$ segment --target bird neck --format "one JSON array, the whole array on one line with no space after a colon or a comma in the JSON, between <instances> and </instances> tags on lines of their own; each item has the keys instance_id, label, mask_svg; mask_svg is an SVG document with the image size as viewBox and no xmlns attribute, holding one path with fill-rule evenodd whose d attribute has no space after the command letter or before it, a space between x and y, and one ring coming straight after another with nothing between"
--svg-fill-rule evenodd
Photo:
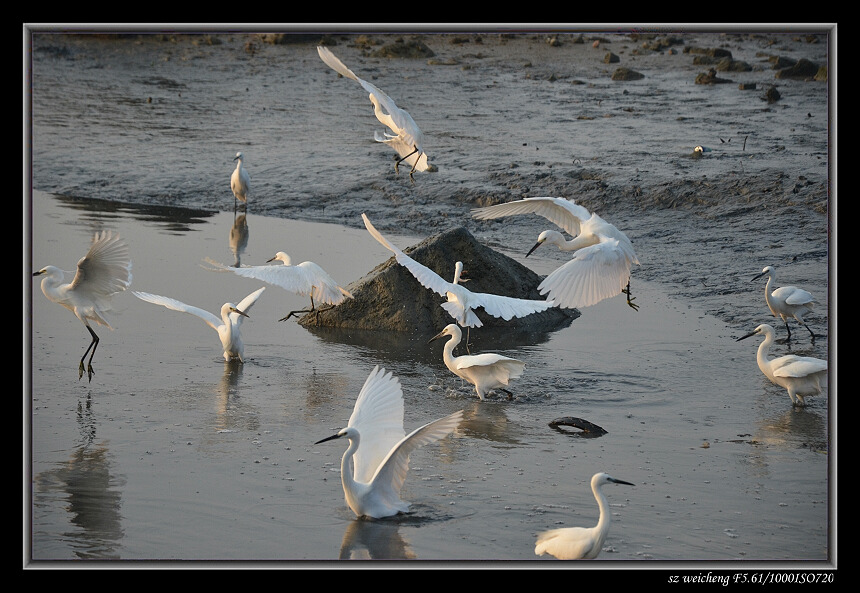
<instances>
[{"instance_id":1,"label":"bird neck","mask_svg":"<svg viewBox=\"0 0 860 593\"><path fill-rule=\"evenodd\" d=\"M453 356L453 351L461 340L456 335L452 335L449 339L445 344L443 351L443 360L448 368L452 370L456 357Z\"/></svg>"},{"instance_id":2,"label":"bird neck","mask_svg":"<svg viewBox=\"0 0 860 593\"><path fill-rule=\"evenodd\" d=\"M772 378L772 374L770 371L770 364L769 351L774 339L772 335L766 334L764 340L760 345L757 351L757 363L761 371L770 378Z\"/></svg>"},{"instance_id":3,"label":"bird neck","mask_svg":"<svg viewBox=\"0 0 860 593\"><path fill-rule=\"evenodd\" d=\"M608 502L604 494L598 489L594 487L593 492L596 500L597 500L599 508L599 519L596 528L600 536L600 545L607 531L611 521L611 517Z\"/></svg>"},{"instance_id":4,"label":"bird neck","mask_svg":"<svg viewBox=\"0 0 860 593\"><path fill-rule=\"evenodd\" d=\"M559 247L562 251L573 251L596 244L598 240L594 235L588 234L581 234L576 237L568 241L564 241Z\"/></svg>"}]
</instances>

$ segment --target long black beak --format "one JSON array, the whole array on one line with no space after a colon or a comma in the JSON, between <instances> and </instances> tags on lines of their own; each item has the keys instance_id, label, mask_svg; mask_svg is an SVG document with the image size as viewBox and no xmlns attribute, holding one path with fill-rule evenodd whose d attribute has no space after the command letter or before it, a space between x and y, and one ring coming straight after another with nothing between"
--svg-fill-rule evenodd
<instances>
[{"instance_id":1,"label":"long black beak","mask_svg":"<svg viewBox=\"0 0 860 593\"><path fill-rule=\"evenodd\" d=\"M314 444L318 444L335 439L339 438L343 436L338 433L335 434L330 436L322 439L314 443Z\"/></svg>"},{"instance_id":2,"label":"long black beak","mask_svg":"<svg viewBox=\"0 0 860 593\"><path fill-rule=\"evenodd\" d=\"M751 279L751 281L754 281L758 279L766 274L766 272L762 272Z\"/></svg>"},{"instance_id":3,"label":"long black beak","mask_svg":"<svg viewBox=\"0 0 860 593\"><path fill-rule=\"evenodd\" d=\"M753 331L737 339L736 341L740 341L753 336L756 335L757 332Z\"/></svg>"},{"instance_id":4,"label":"long black beak","mask_svg":"<svg viewBox=\"0 0 860 593\"><path fill-rule=\"evenodd\" d=\"M527 252L526 257L527 257L539 247L542 243L543 242L539 241Z\"/></svg>"},{"instance_id":5,"label":"long black beak","mask_svg":"<svg viewBox=\"0 0 860 593\"><path fill-rule=\"evenodd\" d=\"M617 479L611 478L610 477L610 481L611 481L618 484L623 484L628 485L635 486L635 484L625 481Z\"/></svg>"},{"instance_id":6,"label":"long black beak","mask_svg":"<svg viewBox=\"0 0 860 593\"><path fill-rule=\"evenodd\" d=\"M441 332L436 335L429 340L428 339L428 343L430 343L437 339L438 339L446 335L443 330L443 332Z\"/></svg>"}]
</instances>

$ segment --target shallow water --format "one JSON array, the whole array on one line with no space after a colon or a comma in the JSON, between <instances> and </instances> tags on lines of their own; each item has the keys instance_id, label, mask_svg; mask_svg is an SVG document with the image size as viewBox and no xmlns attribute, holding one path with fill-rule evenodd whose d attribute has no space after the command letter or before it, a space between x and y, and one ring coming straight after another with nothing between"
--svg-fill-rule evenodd
<instances>
[{"instance_id":1,"label":"shallow water","mask_svg":"<svg viewBox=\"0 0 860 593\"><path fill-rule=\"evenodd\" d=\"M644 81L619 87L587 45L548 46L538 35L465 46L433 41L438 55L456 54L455 67L409 61L418 71L404 76L395 61L367 59L345 42L333 50L411 109L432 141L439 173L416 176L415 185L391 172L391 156L371 140L376 124L357 84L334 76L317 58L313 42L246 51L247 36L235 34L210 44L174 39L41 38L33 51L32 265L72 269L97 228L118 229L131 243L135 289L167 295L213 310L260 287L251 281L202 269L203 257L234 263L230 240L235 218L228 183L232 155L243 149L257 194L249 205L242 263L261 264L278 250L319 263L343 284L355 281L389 256L360 226L363 209L401 247L456 224L544 275L566 257L550 250L522 257L546 222L478 223L467 218L476 196L567 195L585 203L630 234L642 262L632 282L641 310L633 313L620 296L587 309L567 327L522 344L500 336L474 336L479 346L525 359L528 371L513 387L516 398L479 401L442 366L440 343L426 344L427 337L309 329L274 321L306 301L269 286L245 326L248 363L225 366L215 333L198 320L121 294L115 300L115 332L102 331L92 384L77 380L76 365L88 342L87 333L67 311L47 301L29 276L25 288L33 290L29 426L31 532L26 535L31 560L335 560L339 558L502 561L545 567L559 564L533 555L535 534L544 529L597 522L588 478L601 470L637 485L607 487L614 523L597 565L696 563L823 566L834 558L830 464L835 390L794 411L784 390L767 382L756 366L754 341L734 342L760 322L780 325L764 308L761 285L748 282L765 264L776 265L783 278L811 287L824 303L809 325L822 337L812 344L800 327L791 351L828 359L833 335L828 262L827 127L827 87L796 81L779 83L785 99L772 108L727 84L718 89L693 85L689 55L635 55L636 44L618 37L610 45L649 74ZM415 512L388 522L357 521L345 505L338 477L341 443L311 444L346 424L359 388L376 363L394 372L404 385L407 430L460 408L467 410L461 432L416 454L403 492ZM731 46L735 57L760 63L762 50L826 60L827 46L788 38L690 36L688 44ZM598 439L555 431L547 423L562 416L584 417L609 431ZM773 75L760 68L732 78L767 82ZM715 146L707 159L688 158L696 143Z\"/></svg>"},{"instance_id":2,"label":"shallow water","mask_svg":"<svg viewBox=\"0 0 860 593\"><path fill-rule=\"evenodd\" d=\"M482 403L443 368L440 347L426 344L427 336L326 335L275 320L305 300L268 286L244 327L247 364L225 365L215 333L198 319L146 303L125 292L115 299L115 332L102 331L92 384L77 379L77 361L88 341L85 330L67 311L45 300L34 282L32 410L32 559L334 560L353 544L355 557L533 561L534 534L543 529L595 520L596 507L586 484L592 473L605 470L637 486L608 488L614 522L603 560L824 560L827 556L827 398L813 398L806 410L792 410L785 392L766 382L755 365L753 344L736 344L734 331L688 304L666 297L657 286L640 281L638 298L650 304L647 313L631 311L621 296L603 302L543 341L500 350L527 361L527 373L511 387L516 399L492 398ZM107 211L100 201L59 199L37 191L34 203L34 262L52 262L69 269L95 229L114 228L129 240L134 259L133 287L216 310L224 300L236 300L259 287L254 281L202 269L204 256L231 263L232 212L197 216L131 205ZM375 525L356 520L344 503L339 481L340 443L311 444L345 424L364 378L376 363L394 372L404 385L407 429L462 408L467 418L457 435L414 455L403 496L414 504L413 515ZM241 260L259 264L280 248L317 262L345 281L387 259L367 232L248 214L249 239ZM598 439L555 431L547 423L562 416L581 416L609 432ZM551 270L550 259L527 262ZM621 317L625 331L607 331ZM329 237L323 249L315 239Z\"/></svg>"}]
</instances>

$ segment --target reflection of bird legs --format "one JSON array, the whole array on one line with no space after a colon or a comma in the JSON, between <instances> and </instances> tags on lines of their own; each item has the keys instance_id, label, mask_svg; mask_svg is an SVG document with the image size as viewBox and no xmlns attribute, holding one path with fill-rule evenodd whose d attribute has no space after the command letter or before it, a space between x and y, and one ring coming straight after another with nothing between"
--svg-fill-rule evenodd
<instances>
[{"instance_id":1,"label":"reflection of bird legs","mask_svg":"<svg viewBox=\"0 0 860 593\"><path fill-rule=\"evenodd\" d=\"M85 371L84 360L89 352L90 356L86 369L88 374L88 378L90 382L94 373L94 370L91 363L99 342L99 338L89 325L85 325L92 337L92 341L81 359L79 367L79 381Z\"/></svg>"},{"instance_id":2,"label":"reflection of bird legs","mask_svg":"<svg viewBox=\"0 0 860 593\"><path fill-rule=\"evenodd\" d=\"M621 292L627 295L627 304L633 309L638 311L639 305L633 303L632 301L635 300L635 297L631 297L630 286L630 282L628 279L627 287Z\"/></svg>"}]
</instances>

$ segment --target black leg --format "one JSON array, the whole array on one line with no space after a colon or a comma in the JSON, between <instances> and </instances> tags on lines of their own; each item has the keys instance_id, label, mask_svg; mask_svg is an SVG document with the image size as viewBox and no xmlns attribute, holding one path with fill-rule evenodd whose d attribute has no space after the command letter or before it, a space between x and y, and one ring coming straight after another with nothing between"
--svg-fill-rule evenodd
<instances>
[{"instance_id":1,"label":"black leg","mask_svg":"<svg viewBox=\"0 0 860 593\"><path fill-rule=\"evenodd\" d=\"M86 368L88 375L88 380L91 381L94 371L91 363L99 342L99 338L88 324L86 328L89 332L91 334L92 340L81 360L79 366L79 381L82 377L85 369L84 362L88 353L91 354Z\"/></svg>"},{"instance_id":2,"label":"black leg","mask_svg":"<svg viewBox=\"0 0 860 593\"><path fill-rule=\"evenodd\" d=\"M414 150L408 154L395 161L395 172L399 174L399 164L413 154L418 153L418 148L414 146ZM415 169L414 165L410 173L410 178ZM417 164L417 158L416 160L416 166Z\"/></svg>"},{"instance_id":3,"label":"black leg","mask_svg":"<svg viewBox=\"0 0 860 593\"><path fill-rule=\"evenodd\" d=\"M630 285L630 281L628 280L627 286L622 292L627 295L627 304L632 308L638 312L639 306L631 301L635 300L635 297L631 297Z\"/></svg>"}]
</instances>

